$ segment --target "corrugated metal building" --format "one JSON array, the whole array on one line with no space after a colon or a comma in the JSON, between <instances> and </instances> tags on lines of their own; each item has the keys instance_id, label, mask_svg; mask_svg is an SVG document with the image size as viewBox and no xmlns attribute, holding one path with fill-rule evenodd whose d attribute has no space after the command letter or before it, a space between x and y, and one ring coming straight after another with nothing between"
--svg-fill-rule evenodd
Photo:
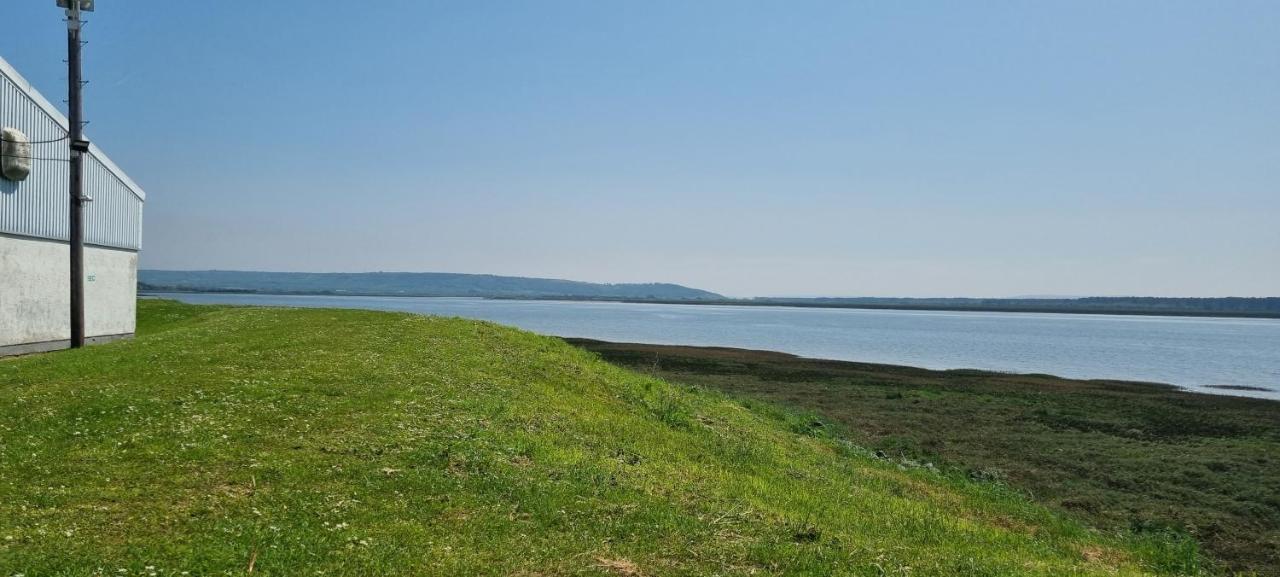
<instances>
[{"instance_id":1,"label":"corrugated metal building","mask_svg":"<svg viewBox=\"0 0 1280 577\"><path fill-rule=\"evenodd\" d=\"M67 119L8 63L0 57L0 128L18 129L29 141L30 173L20 180L11 180L0 173L0 355L64 348L69 343L69 156ZM130 336L135 330L137 252L141 247L141 228L145 192L94 145L84 159L84 193L93 200L85 204L85 333L91 342Z\"/></svg>"}]
</instances>

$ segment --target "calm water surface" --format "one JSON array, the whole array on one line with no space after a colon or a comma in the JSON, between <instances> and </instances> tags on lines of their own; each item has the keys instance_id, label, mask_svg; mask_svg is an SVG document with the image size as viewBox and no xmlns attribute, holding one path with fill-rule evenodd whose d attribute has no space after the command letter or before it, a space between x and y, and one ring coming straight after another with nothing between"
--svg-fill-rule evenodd
<instances>
[{"instance_id":1,"label":"calm water surface","mask_svg":"<svg viewBox=\"0 0 1280 577\"><path fill-rule=\"evenodd\" d=\"M545 334L623 342L735 347L786 352L808 357L915 366L936 369L970 368L1025 373L1044 373L1075 378L1098 378L1163 382L1208 392L1280 399L1280 320L1059 314L914 311L498 300L452 298L167 294L157 295L186 302L389 310L489 320ZM1213 384L1265 388L1267 392L1233 391L1205 388Z\"/></svg>"}]
</instances>

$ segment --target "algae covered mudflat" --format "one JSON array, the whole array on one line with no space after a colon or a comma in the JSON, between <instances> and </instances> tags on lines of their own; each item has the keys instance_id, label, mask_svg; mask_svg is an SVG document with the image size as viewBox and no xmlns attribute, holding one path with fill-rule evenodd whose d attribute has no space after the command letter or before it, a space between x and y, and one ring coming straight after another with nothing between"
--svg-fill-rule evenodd
<instances>
[{"instance_id":1,"label":"algae covered mudflat","mask_svg":"<svg viewBox=\"0 0 1280 577\"><path fill-rule=\"evenodd\" d=\"M1042 375L1017 375L966 370L938 371L896 366L807 359L779 353L733 349L621 344L576 340L575 344L600 353L605 359L677 382L714 388L744 399L813 412L843 435L892 459L931 463L977 477L1003 481L1038 501L1107 529L1147 533L1180 532L1193 536L1226 568L1280 576L1280 401L1189 393L1167 386L1115 381L1078 381Z\"/></svg>"}]
</instances>

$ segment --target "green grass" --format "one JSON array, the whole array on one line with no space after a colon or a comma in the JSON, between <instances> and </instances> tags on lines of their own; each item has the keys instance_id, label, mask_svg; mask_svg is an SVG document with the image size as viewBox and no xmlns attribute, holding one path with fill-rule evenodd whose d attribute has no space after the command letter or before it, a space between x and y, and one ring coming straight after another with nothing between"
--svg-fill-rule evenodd
<instances>
[{"instance_id":1,"label":"green grass","mask_svg":"<svg viewBox=\"0 0 1280 577\"><path fill-rule=\"evenodd\" d=\"M816 414L853 441L893 458L928 463L978 478L1004 482L1044 504L1107 529L1144 533L1173 531L1193 536L1225 569L1280 577L1280 402L1189 393L1162 386L1136 383L1068 380L1044 375L1016 375L969 371L934 371L905 367L807 359L776 353L727 349L618 344L575 341L615 362L676 381L720 390L750 402L766 402Z\"/></svg>"},{"instance_id":2,"label":"green grass","mask_svg":"<svg viewBox=\"0 0 1280 577\"><path fill-rule=\"evenodd\" d=\"M560 341L486 323L378 312L207 307L142 300L137 340L0 362L0 575L681 575L1168 575L1200 573L1196 546L1165 535L1100 534L999 486L881 460L830 435L820 424L763 405L752 410L718 393L676 385L607 364Z\"/></svg>"}]
</instances>

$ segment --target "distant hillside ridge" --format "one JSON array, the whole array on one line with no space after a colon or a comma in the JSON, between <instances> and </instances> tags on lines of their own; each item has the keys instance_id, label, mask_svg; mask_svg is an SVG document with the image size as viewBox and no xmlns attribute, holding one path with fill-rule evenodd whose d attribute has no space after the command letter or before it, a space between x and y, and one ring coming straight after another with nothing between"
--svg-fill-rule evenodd
<instances>
[{"instance_id":1,"label":"distant hillside ridge","mask_svg":"<svg viewBox=\"0 0 1280 577\"><path fill-rule=\"evenodd\" d=\"M427 272L307 273L209 270L201 271L138 270L138 290L149 291L268 293L275 294L342 294L388 296L460 296L510 298L573 298L645 300L724 300L723 295L670 283L606 284L554 279L471 274Z\"/></svg>"}]
</instances>

